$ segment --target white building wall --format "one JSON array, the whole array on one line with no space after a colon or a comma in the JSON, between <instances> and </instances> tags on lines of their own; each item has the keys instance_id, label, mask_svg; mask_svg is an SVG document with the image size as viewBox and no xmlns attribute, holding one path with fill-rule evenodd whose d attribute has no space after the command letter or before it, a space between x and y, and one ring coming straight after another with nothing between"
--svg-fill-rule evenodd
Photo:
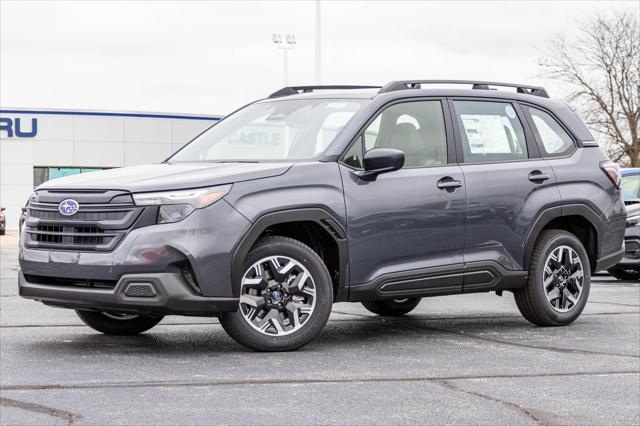
<instances>
[{"instance_id":1,"label":"white building wall","mask_svg":"<svg viewBox=\"0 0 640 426\"><path fill-rule=\"evenodd\" d=\"M7 229L16 229L21 209L33 189L33 167L46 167L111 168L157 162L161 161L214 123L218 117L169 114L126 113L49 110L37 112L22 108L0 109L0 180L0 206L6 207ZM11 137L6 127L9 121L15 127L15 118L20 118L21 131L31 132L31 119L37 119L37 134L32 137L20 137L15 134Z\"/></svg>"}]
</instances>

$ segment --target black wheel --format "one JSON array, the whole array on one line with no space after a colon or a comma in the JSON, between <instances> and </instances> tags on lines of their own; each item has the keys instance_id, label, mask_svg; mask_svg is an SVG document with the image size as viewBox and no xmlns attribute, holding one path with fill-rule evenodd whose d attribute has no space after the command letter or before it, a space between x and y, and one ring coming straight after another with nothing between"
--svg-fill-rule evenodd
<instances>
[{"instance_id":1,"label":"black wheel","mask_svg":"<svg viewBox=\"0 0 640 426\"><path fill-rule=\"evenodd\" d=\"M404 298L402 299L368 301L363 301L361 302L364 307L371 312L383 316L401 316L406 314L413 310L420 302L422 298Z\"/></svg>"},{"instance_id":2,"label":"black wheel","mask_svg":"<svg viewBox=\"0 0 640 426\"><path fill-rule=\"evenodd\" d=\"M556 326L567 325L575 321L584 309L589 295L591 278L589 261L586 251L579 240L571 233L560 230L547 230L542 233L535 245L531 260L527 286L514 292L516 303L522 315L532 323L542 326Z\"/></svg>"},{"instance_id":3,"label":"black wheel","mask_svg":"<svg viewBox=\"0 0 640 426\"><path fill-rule=\"evenodd\" d=\"M95 330L108 335L136 335L151 329L161 321L163 317L150 317L127 314L79 310L75 310L77 314L84 323Z\"/></svg>"},{"instance_id":4,"label":"black wheel","mask_svg":"<svg viewBox=\"0 0 640 426\"><path fill-rule=\"evenodd\" d=\"M0 236L6 235L5 234L5 230L0 230Z\"/></svg>"},{"instance_id":5,"label":"black wheel","mask_svg":"<svg viewBox=\"0 0 640 426\"><path fill-rule=\"evenodd\" d=\"M636 269L626 268L628 269L618 267L618 268L616 267L608 269L609 274L619 280L638 281L640 280L640 269Z\"/></svg>"},{"instance_id":6,"label":"black wheel","mask_svg":"<svg viewBox=\"0 0 640 426\"><path fill-rule=\"evenodd\" d=\"M221 325L230 336L239 343L251 349L262 351L285 351L299 348L314 338L323 328L331 312L333 300L333 289L329 272L320 257L306 245L288 237L272 236L260 240L249 253L244 263L244 273L240 284L240 303L237 312L223 313L220 317Z\"/></svg>"}]
</instances>

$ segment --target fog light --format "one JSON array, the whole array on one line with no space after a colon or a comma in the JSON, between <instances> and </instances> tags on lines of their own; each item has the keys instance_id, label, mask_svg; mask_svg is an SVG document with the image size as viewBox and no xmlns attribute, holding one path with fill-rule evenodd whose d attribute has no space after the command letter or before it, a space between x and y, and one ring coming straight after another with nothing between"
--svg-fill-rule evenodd
<instances>
[{"instance_id":1,"label":"fog light","mask_svg":"<svg viewBox=\"0 0 640 426\"><path fill-rule=\"evenodd\" d=\"M185 280L196 293L201 294L200 288L199 287L192 269L190 265L187 263L182 266L181 271L183 276Z\"/></svg>"}]
</instances>

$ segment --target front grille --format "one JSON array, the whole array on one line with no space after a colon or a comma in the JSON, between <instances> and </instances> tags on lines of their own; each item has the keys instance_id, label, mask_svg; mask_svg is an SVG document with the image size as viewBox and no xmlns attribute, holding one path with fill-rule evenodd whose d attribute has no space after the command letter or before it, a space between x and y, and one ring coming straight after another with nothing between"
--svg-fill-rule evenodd
<instances>
[{"instance_id":1,"label":"front grille","mask_svg":"<svg viewBox=\"0 0 640 426\"><path fill-rule=\"evenodd\" d=\"M117 283L117 280L93 280L87 279L65 278L34 275L25 275L25 278L28 282L36 284L56 286L67 286L102 289L114 289Z\"/></svg>"},{"instance_id":2,"label":"front grille","mask_svg":"<svg viewBox=\"0 0 640 426\"><path fill-rule=\"evenodd\" d=\"M98 221L111 220L115 221L123 219L127 212L125 211L104 211L102 212L78 212L74 217L75 220L82 221ZM33 209L30 213L30 216L35 218L53 220L65 220L69 218L56 211L46 210L37 210Z\"/></svg>"},{"instance_id":3,"label":"front grille","mask_svg":"<svg viewBox=\"0 0 640 426\"><path fill-rule=\"evenodd\" d=\"M113 250L129 231L143 211L142 207L135 206L132 202L111 204L102 199L100 203L92 203L91 197L85 193L81 195L86 202L79 204L78 212L71 216L62 215L58 210L59 200L49 200L45 202L31 201L28 206L25 226L26 234L25 245L30 248L39 248L82 251L108 251ZM73 198L73 194L64 194L64 198Z\"/></svg>"}]
</instances>

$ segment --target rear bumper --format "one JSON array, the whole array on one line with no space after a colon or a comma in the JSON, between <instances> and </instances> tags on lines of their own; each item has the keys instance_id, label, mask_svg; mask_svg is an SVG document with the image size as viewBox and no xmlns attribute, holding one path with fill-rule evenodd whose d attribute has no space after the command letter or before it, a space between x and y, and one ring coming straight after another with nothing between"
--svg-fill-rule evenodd
<instances>
[{"instance_id":1,"label":"rear bumper","mask_svg":"<svg viewBox=\"0 0 640 426\"><path fill-rule=\"evenodd\" d=\"M636 267L640 268L640 226L626 228L625 237L625 249L624 256L616 266L625 267Z\"/></svg>"},{"instance_id":2,"label":"rear bumper","mask_svg":"<svg viewBox=\"0 0 640 426\"><path fill-rule=\"evenodd\" d=\"M237 311L238 303L238 298L214 297L206 297L195 294L179 273L159 273L123 275L113 289L81 287L51 283L30 283L20 270L19 275L19 293L21 297L38 300L48 305L77 309L84 309L141 314L146 315L164 315L173 314L210 316L220 312ZM140 297L140 293L132 291L132 285L146 288L145 297Z\"/></svg>"}]
</instances>

